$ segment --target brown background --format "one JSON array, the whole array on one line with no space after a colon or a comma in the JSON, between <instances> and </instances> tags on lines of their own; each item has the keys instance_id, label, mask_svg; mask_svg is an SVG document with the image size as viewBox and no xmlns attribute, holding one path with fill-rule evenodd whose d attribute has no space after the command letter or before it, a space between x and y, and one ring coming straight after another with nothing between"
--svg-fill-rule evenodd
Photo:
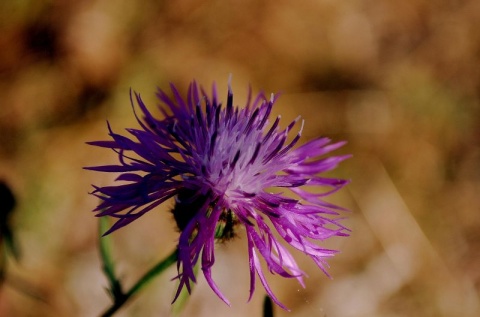
<instances>
[{"instance_id":1,"label":"brown background","mask_svg":"<svg viewBox=\"0 0 480 317\"><path fill-rule=\"evenodd\" d=\"M284 126L299 114L307 120L303 141L322 135L350 142L338 152L354 154L333 175L354 180L350 186L330 199L351 209L346 222L353 231L350 238L329 241L326 245L343 251L330 261L331 280L299 253L295 256L309 276L305 290L294 281L275 276L268 277L277 296L293 311L289 314L276 308L276 316L383 316L479 316L480 275L480 118L479 114L480 76L480 2L475 0L335 1L327 0L281 1L19 1L7 0L0 3L0 177L13 188L19 203L11 223L22 252L21 262L8 261L7 278L0 290L0 316L96 316L109 304L97 251L97 220L90 211L98 201L87 194L91 184L110 185L115 176L83 171L82 166L116 162L115 153L84 145L85 141L107 139L106 119L118 133L126 127L136 127L128 96L130 86L141 94L152 109L156 104L154 93L157 86L166 89L171 81L184 91L193 78L207 87L215 80L224 100L228 75L233 73L233 87L237 105L244 102L249 83L255 91L283 92L275 112L282 114ZM245 239L241 236L233 242L218 247L214 276L234 306L224 306L201 278L183 316L260 316L264 291L259 282L254 298L248 305L248 268ZM144 271L174 248L177 235L169 212L170 202L113 235L119 272L127 286L134 282ZM168 316L175 285L172 268L148 288L118 316Z\"/></svg>"}]
</instances>

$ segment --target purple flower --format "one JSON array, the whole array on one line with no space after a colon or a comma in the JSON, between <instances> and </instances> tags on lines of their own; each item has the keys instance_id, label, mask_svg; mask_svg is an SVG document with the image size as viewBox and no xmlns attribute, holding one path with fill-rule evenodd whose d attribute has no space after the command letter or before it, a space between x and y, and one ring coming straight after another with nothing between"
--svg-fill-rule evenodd
<instances>
[{"instance_id":1,"label":"purple flower","mask_svg":"<svg viewBox=\"0 0 480 317\"><path fill-rule=\"evenodd\" d=\"M324 155L342 146L345 142L330 144L328 137L315 139L299 147L294 148L300 137L303 125L291 141L287 142L288 135L299 119L294 120L283 130L279 128L280 115L271 123L268 118L278 95L272 95L269 100L260 92L253 101L250 93L246 107L234 107L230 84L225 107L218 101L216 89L213 84L211 98L194 81L189 87L186 100L172 84L173 99L160 89L157 95L162 104L163 119L154 118L137 93L131 94L132 106L136 102L142 113L142 118L136 117L141 129L126 129L134 138L130 139L115 133L108 124L111 141L95 141L88 144L113 149L118 155L119 164L87 168L96 171L121 173L116 181L123 181L118 186L95 187L93 194L102 200L95 210L97 217L110 216L118 219L107 234L128 224L174 196L176 204L172 211L180 232L177 264L179 284L175 300L184 286L190 292L192 282L196 282L194 266L200 258L202 271L210 287L225 303L230 304L212 279L211 269L215 261L214 250L215 240L225 241L235 236L235 230L244 230L247 238L250 275L250 299L254 293L256 273L271 299L286 310L270 289L261 268L260 259L264 259L270 272L289 278L295 277L303 287L302 272L290 252L274 235L274 230L289 245L307 255L325 272L327 259L333 256L337 251L319 247L314 241L322 241L334 236L347 236L349 230L339 223L338 211L344 209L322 200L347 184L346 180L323 177L319 174L331 170L350 155L325 157ZM290 190L294 195L283 195L283 188ZM309 192L306 186L313 186Z\"/></svg>"}]
</instances>

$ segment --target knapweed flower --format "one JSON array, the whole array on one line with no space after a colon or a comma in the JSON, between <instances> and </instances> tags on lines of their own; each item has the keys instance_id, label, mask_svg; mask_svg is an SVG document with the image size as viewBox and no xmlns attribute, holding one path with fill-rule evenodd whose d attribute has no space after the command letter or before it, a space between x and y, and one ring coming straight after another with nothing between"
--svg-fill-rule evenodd
<instances>
[{"instance_id":1,"label":"knapweed flower","mask_svg":"<svg viewBox=\"0 0 480 317\"><path fill-rule=\"evenodd\" d=\"M234 236L237 230L245 231L248 248L248 259L250 271L250 299L254 291L257 273L267 293L280 306L285 309L269 287L261 267L261 257L265 260L269 271L285 277L296 277L302 286L304 273L298 266L285 243L307 255L325 272L326 259L332 257L337 251L320 247L314 242L326 240L332 236L348 236L348 229L341 225L338 211L343 209L322 200L348 183L341 179L322 177L321 173L331 170L350 155L324 157L326 154L342 146L345 142L331 144L328 138L322 137L295 148L301 134L303 122L297 134L287 142L288 136L299 117L282 130L279 126L280 116L271 122L269 116L278 96L273 94L268 100L262 92L252 100L250 93L246 107L233 106L233 94L229 83L226 106L218 102L215 84L210 96L193 81L185 99L172 84L172 99L160 89L157 93L163 118L158 120L149 111L138 93L131 93L132 106L136 103L141 111L141 117L136 115L140 129L126 129L134 138L128 138L114 132L108 124L109 134L113 140L89 142L93 145L112 149L118 153L118 165L88 167L94 171L121 173L117 179L121 184L115 186L95 187L93 194L102 200L95 210L97 217L110 216L118 219L107 233L121 228L171 198L175 199L173 215L180 232L177 264L179 284L175 300L184 286L191 291L191 282L196 282L194 267L199 259L206 280L212 289L225 303L230 304L212 279L211 270L215 261L214 248L216 240L226 241ZM285 195L277 188L290 190L294 195ZM283 245L274 233L283 239Z\"/></svg>"}]
</instances>

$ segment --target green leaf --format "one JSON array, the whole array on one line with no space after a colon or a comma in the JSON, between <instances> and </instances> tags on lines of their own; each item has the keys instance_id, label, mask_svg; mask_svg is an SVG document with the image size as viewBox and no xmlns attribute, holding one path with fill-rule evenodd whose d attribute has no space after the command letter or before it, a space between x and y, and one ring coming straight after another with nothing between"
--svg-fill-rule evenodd
<instances>
[{"instance_id":1,"label":"green leaf","mask_svg":"<svg viewBox=\"0 0 480 317\"><path fill-rule=\"evenodd\" d=\"M110 226L107 217L100 217L99 222L99 241L100 253L102 261L103 266L102 268L105 273L107 278L109 282L109 288L108 290L114 302L120 301L124 295L122 289L120 281L116 278L115 273L115 266L112 254L112 242L110 236L103 236L103 233L107 231Z\"/></svg>"}]
</instances>

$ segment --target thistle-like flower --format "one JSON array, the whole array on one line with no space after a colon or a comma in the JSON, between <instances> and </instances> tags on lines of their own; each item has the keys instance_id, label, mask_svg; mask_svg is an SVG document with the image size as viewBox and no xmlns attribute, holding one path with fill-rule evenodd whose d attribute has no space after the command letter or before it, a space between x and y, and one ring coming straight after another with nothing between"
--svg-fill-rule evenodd
<instances>
[{"instance_id":1,"label":"thistle-like flower","mask_svg":"<svg viewBox=\"0 0 480 317\"><path fill-rule=\"evenodd\" d=\"M202 271L210 287L225 303L230 304L212 279L211 270L215 261L214 248L216 240L226 241L234 236L237 230L243 230L247 239L250 274L250 299L253 295L257 273L267 293L279 306L286 309L273 294L262 271L260 259L264 259L269 270L284 277L295 277L303 287L303 274L290 252L274 235L274 231L289 245L307 255L325 272L327 259L338 251L323 248L314 243L335 236L347 236L349 230L339 223L338 213L342 208L322 200L347 184L346 180L323 177L319 174L331 170L350 155L324 157L324 155L342 146L345 142L331 144L328 138L322 137L295 148L301 134L303 123L295 137L288 143L287 136L299 119L295 120L284 129L279 128L280 116L270 123L269 116L278 96L272 94L269 100L261 92L252 100L250 92L245 108L234 106L230 84L225 107L218 101L215 85L210 96L194 82L189 86L187 98L183 98L176 88L171 84L172 98L160 89L157 94L161 104L162 119L154 118L137 93L131 93L132 107L136 103L141 111L141 118L136 116L141 129L126 129L135 139L130 139L114 132L108 123L109 134L113 140L89 142L89 144L112 149L118 153L119 164L87 168L94 171L121 173L117 179L122 184L105 187L94 186L93 194L102 200L95 211L99 217L110 216L118 219L107 234L124 226L171 198L175 199L173 215L180 232L177 264L179 285L174 301L184 286L191 292L191 282L196 282L194 267L200 257ZM288 197L275 188L285 188L292 192Z\"/></svg>"}]
</instances>

